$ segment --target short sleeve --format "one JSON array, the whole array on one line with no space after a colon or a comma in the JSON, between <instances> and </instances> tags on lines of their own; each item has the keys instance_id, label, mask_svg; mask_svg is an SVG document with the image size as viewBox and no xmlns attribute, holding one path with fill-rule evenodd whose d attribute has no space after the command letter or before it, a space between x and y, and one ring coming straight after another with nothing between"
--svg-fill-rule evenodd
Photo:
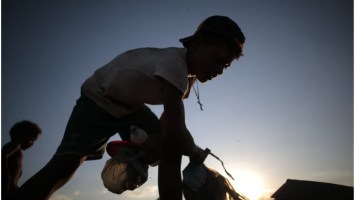
<instances>
[{"instance_id":1,"label":"short sleeve","mask_svg":"<svg viewBox=\"0 0 355 200\"><path fill-rule=\"evenodd\" d=\"M183 58L175 57L167 57L169 58L165 58L158 63L157 63L155 72L154 76L158 76L163 78L167 81L169 82L177 88L178 88L184 95L186 91L188 86L188 76L187 67Z\"/></svg>"}]
</instances>

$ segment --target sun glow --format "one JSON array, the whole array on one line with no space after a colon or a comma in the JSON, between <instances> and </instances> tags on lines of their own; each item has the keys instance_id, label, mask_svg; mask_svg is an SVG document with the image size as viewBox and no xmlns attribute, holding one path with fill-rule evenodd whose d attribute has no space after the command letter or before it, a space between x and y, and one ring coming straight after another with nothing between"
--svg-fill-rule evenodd
<instances>
[{"instance_id":1,"label":"sun glow","mask_svg":"<svg viewBox=\"0 0 355 200\"><path fill-rule=\"evenodd\" d=\"M261 196L263 192L263 186L261 178L255 173L248 171L230 171L233 176L235 180L228 179L236 191L241 193L245 196L250 200L256 200L261 197Z\"/></svg>"}]
</instances>

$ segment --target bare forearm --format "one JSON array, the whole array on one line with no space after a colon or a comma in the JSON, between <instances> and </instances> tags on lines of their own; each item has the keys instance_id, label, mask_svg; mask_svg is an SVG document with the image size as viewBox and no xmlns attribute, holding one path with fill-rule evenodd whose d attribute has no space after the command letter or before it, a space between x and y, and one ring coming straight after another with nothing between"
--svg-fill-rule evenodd
<instances>
[{"instance_id":1,"label":"bare forearm","mask_svg":"<svg viewBox=\"0 0 355 200\"><path fill-rule=\"evenodd\" d=\"M188 129L185 127L179 128L181 129L172 128L168 127L166 122L166 118L164 112L163 112L160 118L160 130L163 135L167 136L168 141L169 145L167 145L171 147L171 150L175 150L186 156L190 156L194 154L197 150L196 145L192 136Z\"/></svg>"}]
</instances>

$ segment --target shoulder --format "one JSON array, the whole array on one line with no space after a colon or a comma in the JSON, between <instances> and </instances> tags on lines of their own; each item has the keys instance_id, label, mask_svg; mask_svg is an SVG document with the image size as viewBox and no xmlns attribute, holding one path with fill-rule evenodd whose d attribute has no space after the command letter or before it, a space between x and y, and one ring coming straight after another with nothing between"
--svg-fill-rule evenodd
<instances>
[{"instance_id":1,"label":"shoulder","mask_svg":"<svg viewBox=\"0 0 355 200\"><path fill-rule=\"evenodd\" d=\"M178 58L184 60L185 60L186 56L186 52L187 52L185 48L169 47L170 48L166 48L160 49L158 50L164 54L164 57L169 58Z\"/></svg>"},{"instance_id":2,"label":"shoulder","mask_svg":"<svg viewBox=\"0 0 355 200\"><path fill-rule=\"evenodd\" d=\"M15 151L13 155L14 156L19 157L23 157L23 152L20 148L19 150Z\"/></svg>"},{"instance_id":3,"label":"shoulder","mask_svg":"<svg viewBox=\"0 0 355 200\"><path fill-rule=\"evenodd\" d=\"M141 65L145 63L149 63L151 64L156 63L178 61L179 59L179 62L185 61L186 57L186 50L183 48L172 47L164 48L145 47L143 48L132 49L122 53L116 57L115 61L119 60L125 62L130 62L125 64L131 64L135 63Z\"/></svg>"},{"instance_id":4,"label":"shoulder","mask_svg":"<svg viewBox=\"0 0 355 200\"><path fill-rule=\"evenodd\" d=\"M138 48L129 50L121 54L158 54L166 56L178 57L185 56L187 51L185 48L171 47L164 48L148 47L144 47L142 48Z\"/></svg>"},{"instance_id":5,"label":"shoulder","mask_svg":"<svg viewBox=\"0 0 355 200\"><path fill-rule=\"evenodd\" d=\"M145 48L140 48L129 50L125 52L122 53L115 58L114 61L129 62L124 64L129 64L131 65L135 63L138 65L147 64L148 62L150 66L151 64L168 63L172 63L177 62L181 64L186 65L186 52L187 52L185 48L171 47L165 48L143 47Z\"/></svg>"},{"instance_id":6,"label":"shoulder","mask_svg":"<svg viewBox=\"0 0 355 200\"><path fill-rule=\"evenodd\" d=\"M23 157L23 153L21 149L20 149L16 151L8 157L10 158L8 159L15 160L17 161L15 162L20 162L21 164Z\"/></svg>"},{"instance_id":7,"label":"shoulder","mask_svg":"<svg viewBox=\"0 0 355 200\"><path fill-rule=\"evenodd\" d=\"M188 75L186 61L185 56L186 54L182 48L176 48L170 47L172 48L167 48L160 51L165 51L161 55L156 64L155 72L155 76L159 76L163 78L172 84L176 87L184 94L186 90L188 85Z\"/></svg>"},{"instance_id":8,"label":"shoulder","mask_svg":"<svg viewBox=\"0 0 355 200\"><path fill-rule=\"evenodd\" d=\"M180 70L183 68L183 72L187 72L186 55L186 50L182 48L179 48L172 47L159 50L160 51L161 51L158 57L157 58L158 65L162 65L165 67L173 68L175 67Z\"/></svg>"},{"instance_id":9,"label":"shoulder","mask_svg":"<svg viewBox=\"0 0 355 200\"><path fill-rule=\"evenodd\" d=\"M2 148L2 153L8 154L10 153L14 153L17 149L21 149L19 147L19 145L16 145L10 142L6 143Z\"/></svg>"},{"instance_id":10,"label":"shoulder","mask_svg":"<svg viewBox=\"0 0 355 200\"><path fill-rule=\"evenodd\" d=\"M9 142L7 143L2 147L2 151L6 150L8 147L10 143Z\"/></svg>"},{"instance_id":11,"label":"shoulder","mask_svg":"<svg viewBox=\"0 0 355 200\"><path fill-rule=\"evenodd\" d=\"M21 148L20 149L19 145L15 145L11 143L8 143L3 146L1 154L5 157L8 158L15 159L13 158L22 159L23 155Z\"/></svg>"}]
</instances>

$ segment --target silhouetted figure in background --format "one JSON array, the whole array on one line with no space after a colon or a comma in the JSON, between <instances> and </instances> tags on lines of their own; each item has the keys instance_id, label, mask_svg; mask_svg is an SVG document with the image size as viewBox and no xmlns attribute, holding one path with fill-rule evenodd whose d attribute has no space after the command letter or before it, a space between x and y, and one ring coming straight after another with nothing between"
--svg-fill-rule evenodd
<instances>
[{"instance_id":1,"label":"silhouetted figure in background","mask_svg":"<svg viewBox=\"0 0 355 200\"><path fill-rule=\"evenodd\" d=\"M6 144L2 147L1 157L2 161L1 166L2 173L1 182L2 180L1 199L10 199L19 188L17 185L22 173L22 165L23 155L22 150L26 150L32 147L35 141L37 140L41 133L41 130L38 125L30 121L24 120L14 124L10 131L11 141Z\"/></svg>"}]
</instances>

